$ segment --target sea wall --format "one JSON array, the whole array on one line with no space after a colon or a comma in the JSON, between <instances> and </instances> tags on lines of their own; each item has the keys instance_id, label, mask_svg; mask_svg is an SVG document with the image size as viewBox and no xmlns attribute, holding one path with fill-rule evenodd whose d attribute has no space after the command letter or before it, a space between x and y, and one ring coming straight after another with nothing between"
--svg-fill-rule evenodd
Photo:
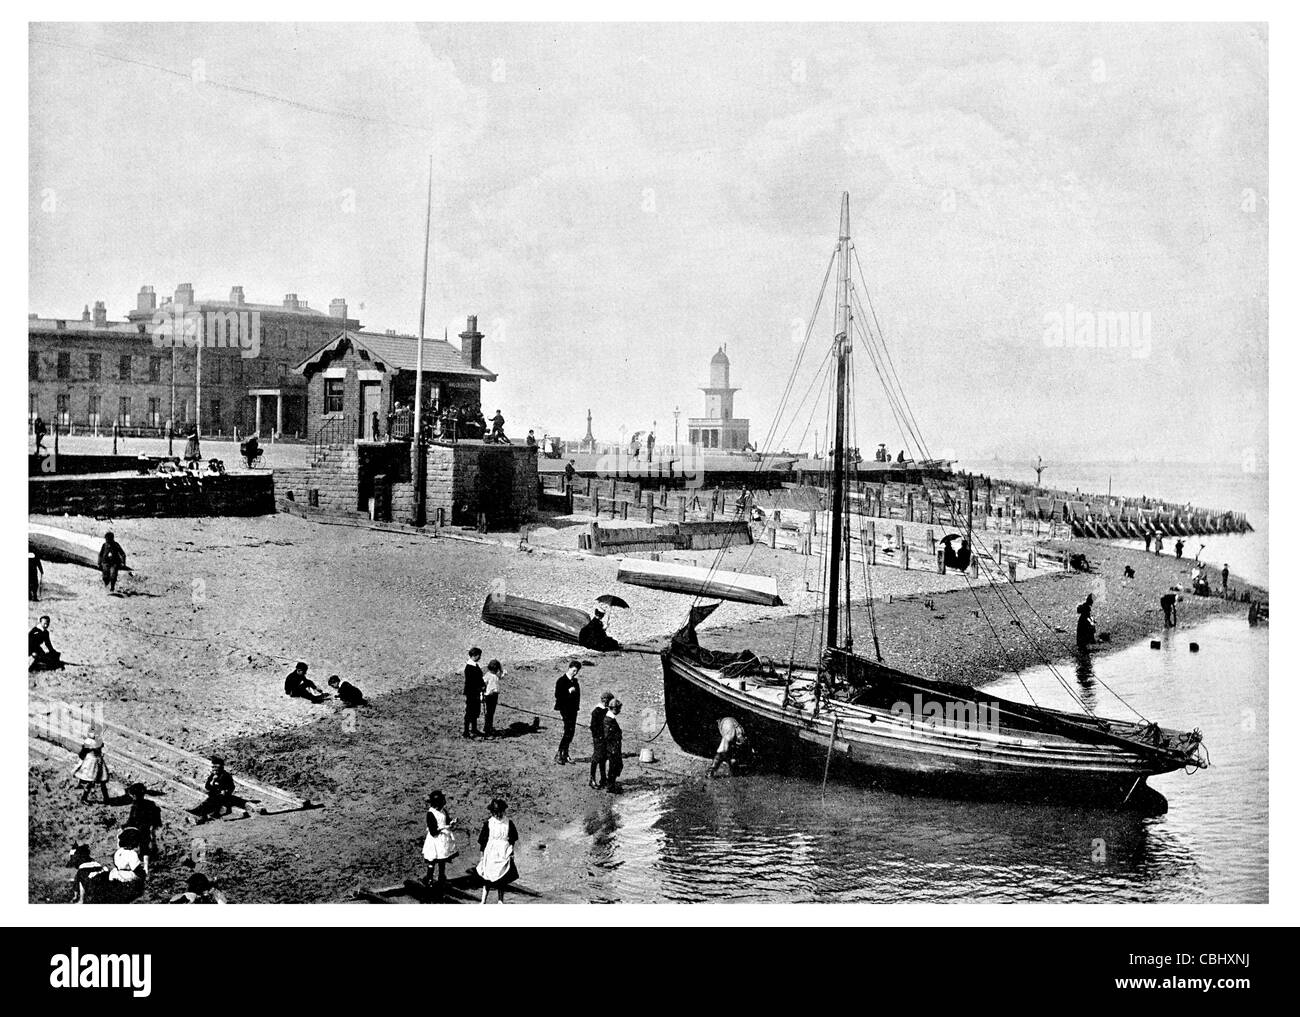
<instances>
[{"instance_id":1,"label":"sea wall","mask_svg":"<svg viewBox=\"0 0 1300 1017\"><path fill-rule=\"evenodd\" d=\"M34 514L129 518L135 517L250 516L275 513L274 488L270 474L226 474L200 477L178 476L38 476L29 478L29 512Z\"/></svg>"}]
</instances>

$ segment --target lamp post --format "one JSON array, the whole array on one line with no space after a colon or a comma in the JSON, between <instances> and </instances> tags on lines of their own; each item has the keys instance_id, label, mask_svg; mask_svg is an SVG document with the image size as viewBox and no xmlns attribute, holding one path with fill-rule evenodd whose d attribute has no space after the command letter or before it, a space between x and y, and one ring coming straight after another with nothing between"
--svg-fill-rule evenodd
<instances>
[{"instance_id":1,"label":"lamp post","mask_svg":"<svg viewBox=\"0 0 1300 1017\"><path fill-rule=\"evenodd\" d=\"M679 443L679 429L678 429L680 413L680 408L676 405L673 411L674 421L674 452L677 456L681 455Z\"/></svg>"}]
</instances>

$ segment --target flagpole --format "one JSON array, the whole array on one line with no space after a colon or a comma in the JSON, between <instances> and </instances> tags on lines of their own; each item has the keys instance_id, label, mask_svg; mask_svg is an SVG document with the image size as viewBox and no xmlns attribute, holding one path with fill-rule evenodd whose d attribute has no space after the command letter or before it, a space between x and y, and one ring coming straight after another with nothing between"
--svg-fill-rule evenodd
<instances>
[{"instance_id":1,"label":"flagpole","mask_svg":"<svg viewBox=\"0 0 1300 1017\"><path fill-rule=\"evenodd\" d=\"M425 522L425 494L424 473L425 462L422 421L423 348L425 332L431 226L432 181L433 158L430 154L426 214L426 231L424 247L422 282L418 337L417 341L415 401L413 418L414 432L412 443L412 471L415 525L423 526Z\"/></svg>"}]
</instances>

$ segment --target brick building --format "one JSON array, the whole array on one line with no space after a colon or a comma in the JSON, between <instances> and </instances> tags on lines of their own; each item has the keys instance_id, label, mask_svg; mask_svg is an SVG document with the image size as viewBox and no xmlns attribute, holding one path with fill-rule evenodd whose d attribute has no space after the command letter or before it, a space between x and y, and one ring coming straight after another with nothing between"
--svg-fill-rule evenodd
<instances>
[{"instance_id":1,"label":"brick building","mask_svg":"<svg viewBox=\"0 0 1300 1017\"><path fill-rule=\"evenodd\" d=\"M114 425L134 433L162 432L171 419L182 432L197 420L204 434L250 433L254 428L267 437L274 431L283 437L307 436L306 384L293 368L341 327L355 330L361 323L347 316L347 303L336 298L326 314L290 293L280 305L247 303L241 286L232 287L229 300L196 299L191 284L183 284L160 306L152 286L141 287L136 306L123 321L109 321L102 301L83 311L79 320L29 316L29 422L37 415L77 431L109 430Z\"/></svg>"},{"instance_id":2,"label":"brick building","mask_svg":"<svg viewBox=\"0 0 1300 1017\"><path fill-rule=\"evenodd\" d=\"M342 330L294 368L307 386L307 423L312 433L333 420L351 431L349 437L373 439L372 414L378 414L381 433L388 434L388 416L398 405L414 405L417 339L410 335ZM423 345L423 391L426 410L478 406L481 402L481 383L498 377L482 364L482 333L478 332L476 316L469 316L459 350L446 340L425 338ZM485 407L485 415L491 417L495 407Z\"/></svg>"}]
</instances>

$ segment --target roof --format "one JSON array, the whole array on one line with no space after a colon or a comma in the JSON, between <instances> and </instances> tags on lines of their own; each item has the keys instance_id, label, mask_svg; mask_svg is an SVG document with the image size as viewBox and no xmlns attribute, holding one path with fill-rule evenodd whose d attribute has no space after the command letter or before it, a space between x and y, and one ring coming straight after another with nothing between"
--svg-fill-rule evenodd
<instances>
[{"instance_id":1,"label":"roof","mask_svg":"<svg viewBox=\"0 0 1300 1017\"><path fill-rule=\"evenodd\" d=\"M39 317L28 317L29 332L42 332L92 334L122 337L138 337L142 336L137 325L130 322L110 321L98 326L93 320L85 320L79 317L62 319ZM59 321L65 322L61 328L58 324Z\"/></svg>"},{"instance_id":2,"label":"roof","mask_svg":"<svg viewBox=\"0 0 1300 1017\"><path fill-rule=\"evenodd\" d=\"M395 370L416 371L417 338L409 335L393 335L350 330L340 332L335 338L311 355L294 369L297 374L307 375L311 369L320 366L332 354L338 351L345 338L356 346L367 350L375 361ZM467 376L495 382L497 375L485 367L472 367L464 361L459 350L445 340L426 338L423 343L422 371L438 374Z\"/></svg>"},{"instance_id":3,"label":"roof","mask_svg":"<svg viewBox=\"0 0 1300 1017\"><path fill-rule=\"evenodd\" d=\"M711 360L711 363L716 364L729 364L729 359L721 345Z\"/></svg>"}]
</instances>

